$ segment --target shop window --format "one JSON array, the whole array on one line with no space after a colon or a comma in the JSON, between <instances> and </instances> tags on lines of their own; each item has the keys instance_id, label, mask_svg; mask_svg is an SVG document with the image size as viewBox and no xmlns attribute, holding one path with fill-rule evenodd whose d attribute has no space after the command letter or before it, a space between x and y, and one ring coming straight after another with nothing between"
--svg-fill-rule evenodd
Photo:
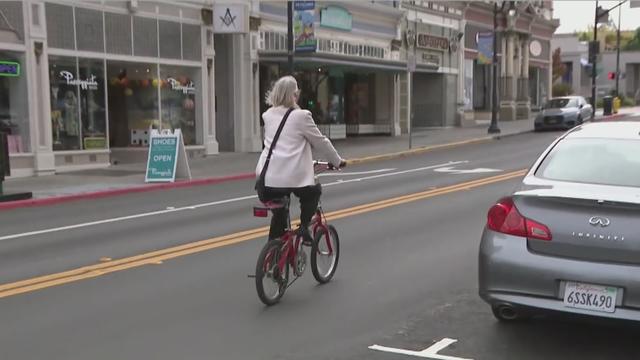
<instances>
[{"instance_id":1,"label":"shop window","mask_svg":"<svg viewBox=\"0 0 640 360\"><path fill-rule=\"evenodd\" d=\"M78 50L82 50L100 52L104 52L103 20L103 13L99 11L80 8L75 8L75 14L76 24L77 44Z\"/></svg>"},{"instance_id":2,"label":"shop window","mask_svg":"<svg viewBox=\"0 0 640 360\"><path fill-rule=\"evenodd\" d=\"M0 132L8 134L9 153L30 152L29 120L28 111L27 83L26 74L24 70L25 58L23 54L12 52L0 51Z\"/></svg>"},{"instance_id":3,"label":"shop window","mask_svg":"<svg viewBox=\"0 0 640 360\"><path fill-rule=\"evenodd\" d=\"M201 61L201 30L200 26L196 25L182 24L182 35L183 57L186 61L187 60ZM211 40L207 38L208 45L211 45Z\"/></svg>"},{"instance_id":4,"label":"shop window","mask_svg":"<svg viewBox=\"0 0 640 360\"><path fill-rule=\"evenodd\" d=\"M127 15L110 13L105 13L106 51L109 53L131 55L132 53L132 45L131 16Z\"/></svg>"},{"instance_id":5,"label":"shop window","mask_svg":"<svg viewBox=\"0 0 640 360\"><path fill-rule=\"evenodd\" d=\"M160 43L160 57L166 58L181 59L181 27L180 23L162 20L159 20L159 35L162 40Z\"/></svg>"},{"instance_id":6,"label":"shop window","mask_svg":"<svg viewBox=\"0 0 640 360\"><path fill-rule=\"evenodd\" d=\"M79 59L79 78L81 82L79 86L80 102L80 116L82 127L82 148L86 150L103 149L107 148L106 127L105 88L104 75L104 62L101 60Z\"/></svg>"},{"instance_id":7,"label":"shop window","mask_svg":"<svg viewBox=\"0 0 640 360\"><path fill-rule=\"evenodd\" d=\"M47 32L47 39L49 47L67 49L75 49L75 47L73 13L73 8L69 6L49 3L45 3L45 8Z\"/></svg>"},{"instance_id":8,"label":"shop window","mask_svg":"<svg viewBox=\"0 0 640 360\"><path fill-rule=\"evenodd\" d=\"M0 42L19 43L24 43L24 28L22 6L22 1L0 1Z\"/></svg>"},{"instance_id":9,"label":"shop window","mask_svg":"<svg viewBox=\"0 0 640 360\"><path fill-rule=\"evenodd\" d=\"M51 108L51 118L52 124L53 146L53 150L80 150L80 119L79 80L77 76L77 63L76 58L60 57L49 57Z\"/></svg>"},{"instance_id":10,"label":"shop window","mask_svg":"<svg viewBox=\"0 0 640 360\"><path fill-rule=\"evenodd\" d=\"M201 93L200 88L200 69L185 67L162 65L160 67L161 91L161 110L162 128L173 129L181 129L184 139L186 145L194 145L197 143L196 132L196 121L200 104L199 97Z\"/></svg>"},{"instance_id":11,"label":"shop window","mask_svg":"<svg viewBox=\"0 0 640 360\"><path fill-rule=\"evenodd\" d=\"M157 20L153 19L139 17L135 16L133 20L134 46L134 55L138 56L157 57L158 55L158 43Z\"/></svg>"},{"instance_id":12,"label":"shop window","mask_svg":"<svg viewBox=\"0 0 640 360\"><path fill-rule=\"evenodd\" d=\"M145 133L150 127L160 128L159 115L159 87L163 85L157 76L157 66L153 64L117 62L107 62L109 130L109 141L111 147L143 146L148 145L148 139Z\"/></svg>"}]
</instances>

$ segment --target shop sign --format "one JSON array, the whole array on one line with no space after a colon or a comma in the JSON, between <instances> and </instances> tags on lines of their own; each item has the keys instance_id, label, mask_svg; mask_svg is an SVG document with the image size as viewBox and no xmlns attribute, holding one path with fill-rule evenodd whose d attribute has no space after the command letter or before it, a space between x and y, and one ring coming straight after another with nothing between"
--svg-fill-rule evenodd
<instances>
[{"instance_id":1,"label":"shop sign","mask_svg":"<svg viewBox=\"0 0 640 360\"><path fill-rule=\"evenodd\" d=\"M241 4L216 4L213 5L213 27L214 33L249 33L249 19L248 6Z\"/></svg>"},{"instance_id":2,"label":"shop sign","mask_svg":"<svg viewBox=\"0 0 640 360\"><path fill-rule=\"evenodd\" d=\"M74 75L68 71L61 71L60 76L66 80L66 85L79 85L82 90L97 90L98 86L95 75L90 75L86 80L78 79L74 79Z\"/></svg>"},{"instance_id":3,"label":"shop sign","mask_svg":"<svg viewBox=\"0 0 640 360\"><path fill-rule=\"evenodd\" d=\"M172 90L178 91L182 91L184 95L189 94L195 94L195 90L196 90L193 82L191 81L186 85L182 85L179 81L173 78L167 78L167 82L171 85Z\"/></svg>"},{"instance_id":4,"label":"shop sign","mask_svg":"<svg viewBox=\"0 0 640 360\"><path fill-rule=\"evenodd\" d=\"M173 133L169 130L160 131L156 130L151 130L149 145L148 158L145 178L145 182L171 182L175 181L176 177L181 177L191 179L191 174L187 159L184 143L180 129L176 129Z\"/></svg>"},{"instance_id":5,"label":"shop sign","mask_svg":"<svg viewBox=\"0 0 640 360\"><path fill-rule=\"evenodd\" d=\"M493 44L494 36L492 32L478 32L476 35L477 48L478 52L478 64L484 65L493 63Z\"/></svg>"},{"instance_id":6,"label":"shop sign","mask_svg":"<svg viewBox=\"0 0 640 360\"><path fill-rule=\"evenodd\" d=\"M20 65L18 62L6 61L0 61L0 77L16 77L20 76Z\"/></svg>"},{"instance_id":7,"label":"shop sign","mask_svg":"<svg viewBox=\"0 0 640 360\"><path fill-rule=\"evenodd\" d=\"M423 51L421 58L422 62L426 64L433 65L440 67L442 59L441 55L424 52Z\"/></svg>"},{"instance_id":8,"label":"shop sign","mask_svg":"<svg viewBox=\"0 0 640 360\"><path fill-rule=\"evenodd\" d=\"M346 10L340 7L334 6L329 6L322 9L321 12L320 22L320 26L325 27L342 30L351 31L352 29L352 15Z\"/></svg>"},{"instance_id":9,"label":"shop sign","mask_svg":"<svg viewBox=\"0 0 640 360\"><path fill-rule=\"evenodd\" d=\"M317 41L314 30L315 14L315 1L295 1L294 4L293 26L294 46L296 52L309 52L316 51L317 45Z\"/></svg>"},{"instance_id":10,"label":"shop sign","mask_svg":"<svg viewBox=\"0 0 640 360\"><path fill-rule=\"evenodd\" d=\"M84 145L84 149L90 150L91 149L105 149L106 147L106 138L104 137L85 137L83 140Z\"/></svg>"},{"instance_id":11,"label":"shop sign","mask_svg":"<svg viewBox=\"0 0 640 360\"><path fill-rule=\"evenodd\" d=\"M445 51L449 50L449 39L443 37L435 36L424 33L417 33L417 46L418 48L438 50L441 51Z\"/></svg>"}]
</instances>

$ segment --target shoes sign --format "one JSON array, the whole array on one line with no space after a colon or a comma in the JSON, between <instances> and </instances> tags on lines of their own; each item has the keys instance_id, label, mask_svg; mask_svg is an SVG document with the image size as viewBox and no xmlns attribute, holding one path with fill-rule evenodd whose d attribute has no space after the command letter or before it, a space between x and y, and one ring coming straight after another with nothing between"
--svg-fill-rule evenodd
<instances>
[{"instance_id":1,"label":"shoes sign","mask_svg":"<svg viewBox=\"0 0 640 360\"><path fill-rule=\"evenodd\" d=\"M146 169L145 182L174 182L176 178L192 179L181 130L177 128L175 131L167 130L158 131L152 129L150 135L148 157L147 165Z\"/></svg>"}]
</instances>

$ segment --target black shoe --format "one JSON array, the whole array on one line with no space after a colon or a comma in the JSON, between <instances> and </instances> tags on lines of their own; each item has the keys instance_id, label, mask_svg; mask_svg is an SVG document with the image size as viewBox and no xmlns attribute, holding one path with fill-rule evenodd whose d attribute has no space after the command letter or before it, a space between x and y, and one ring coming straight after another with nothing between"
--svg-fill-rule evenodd
<instances>
[{"instance_id":1,"label":"black shoe","mask_svg":"<svg viewBox=\"0 0 640 360\"><path fill-rule=\"evenodd\" d=\"M307 227L301 226L297 231L298 235L302 236L303 241L303 245L310 246L311 246L313 239Z\"/></svg>"}]
</instances>

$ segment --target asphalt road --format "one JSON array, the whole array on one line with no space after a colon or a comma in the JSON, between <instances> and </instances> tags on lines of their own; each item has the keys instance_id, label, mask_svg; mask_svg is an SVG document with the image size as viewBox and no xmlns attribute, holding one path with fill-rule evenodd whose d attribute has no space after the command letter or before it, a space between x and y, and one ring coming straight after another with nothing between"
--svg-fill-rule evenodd
<instances>
[{"instance_id":1,"label":"asphalt road","mask_svg":"<svg viewBox=\"0 0 640 360\"><path fill-rule=\"evenodd\" d=\"M498 323L477 295L477 249L487 209L516 185L520 177L499 177L528 167L559 133L549 132L511 137L489 143L466 146L398 159L354 166L322 177L324 187L323 206L328 213L410 194L424 193L396 204L357 214L346 213L333 221L341 236L341 260L334 280L325 286L316 285L309 271L289 289L279 305L265 308L258 299L251 274L265 238L259 230L245 237L236 233L266 227L267 220L250 216L254 203L251 180L69 203L0 213L0 355L0 359L406 359L412 356L369 349L372 344L419 352L446 338L458 340L440 351L444 355L470 359L636 359L640 354L634 341L640 327L634 324L552 316L514 325ZM229 245L220 246L221 237L229 235ZM445 194L437 191L458 184ZM472 182L491 177L495 182Z\"/></svg>"}]
</instances>

